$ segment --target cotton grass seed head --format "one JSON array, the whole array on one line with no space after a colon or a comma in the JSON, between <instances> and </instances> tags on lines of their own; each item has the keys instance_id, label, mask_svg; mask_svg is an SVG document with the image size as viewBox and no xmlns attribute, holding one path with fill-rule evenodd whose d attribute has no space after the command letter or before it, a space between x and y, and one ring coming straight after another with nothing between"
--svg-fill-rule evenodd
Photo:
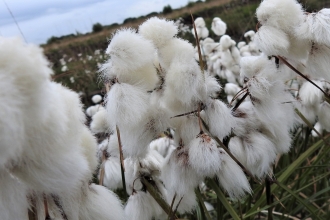
<instances>
[{"instance_id":1,"label":"cotton grass seed head","mask_svg":"<svg viewBox=\"0 0 330 220\"><path fill-rule=\"evenodd\" d=\"M269 56L276 55L281 55L287 53L288 50L290 45L289 38L289 37L285 32L280 29L270 26L265 26L267 25L260 27L254 38L254 41L258 48L264 53Z\"/></svg>"},{"instance_id":2,"label":"cotton grass seed head","mask_svg":"<svg viewBox=\"0 0 330 220\"><path fill-rule=\"evenodd\" d=\"M251 189L248 181L244 173L241 169L227 154L223 149L219 149L219 152L221 156L222 160L221 169L219 170L217 175L219 183L228 194L231 198L241 198L247 193L251 193Z\"/></svg>"},{"instance_id":3,"label":"cotton grass seed head","mask_svg":"<svg viewBox=\"0 0 330 220\"><path fill-rule=\"evenodd\" d=\"M161 19L156 17L152 17L139 26L139 34L140 34L146 39L150 40L157 48L161 48L167 44L178 32L177 26L175 25L173 21L170 21L165 19Z\"/></svg>"},{"instance_id":4,"label":"cotton grass seed head","mask_svg":"<svg viewBox=\"0 0 330 220\"><path fill-rule=\"evenodd\" d=\"M275 28L280 29L287 33L292 33L294 27L302 22L304 16L302 6L295 0L263 0L257 9L256 15L260 23L263 25L271 26Z\"/></svg>"}]
</instances>

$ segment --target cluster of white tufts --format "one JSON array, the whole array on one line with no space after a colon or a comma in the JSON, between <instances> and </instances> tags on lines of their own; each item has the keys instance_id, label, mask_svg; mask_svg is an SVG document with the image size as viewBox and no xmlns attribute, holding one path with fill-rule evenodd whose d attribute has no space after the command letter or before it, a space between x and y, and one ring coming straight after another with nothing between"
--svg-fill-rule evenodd
<instances>
[{"instance_id":1,"label":"cluster of white tufts","mask_svg":"<svg viewBox=\"0 0 330 220\"><path fill-rule=\"evenodd\" d=\"M50 80L52 71L40 48L36 46L23 43L20 39L10 39L0 38L0 179L0 220L27 219L29 210L35 215L35 219L68 219L72 220L111 219L125 219L122 204L116 195L103 186L98 186L90 183L97 166L97 143L95 138L85 125L85 118L78 94Z\"/></svg>"},{"instance_id":2,"label":"cluster of white tufts","mask_svg":"<svg viewBox=\"0 0 330 220\"><path fill-rule=\"evenodd\" d=\"M104 184L113 189L122 188L119 169L121 161L116 127L120 131L126 180L126 191L130 196L125 208L125 213L135 213L136 219L161 219L164 215L146 189L141 178L147 178L158 190L169 205L175 196L174 207L178 204L178 212L190 212L196 205L194 189L202 184L205 178L217 177L219 183L231 198L240 198L251 190L244 172L234 159L238 160L253 176L260 180L272 174L272 167L277 157L289 151L291 144L291 130L304 122L295 114L295 108L299 109L311 123L315 123L318 117L317 129L322 133L322 128L329 129L330 119L329 103L325 102L325 96L318 88L294 74L291 69L275 56L285 59L298 69L314 77L314 83L325 90L329 89L327 69L328 61L318 66L319 52L328 57L327 53L326 37L311 35L307 38L299 38L298 31L304 28L317 33L327 34L326 29L318 30L322 25L308 21L310 14L305 14L301 7L295 0L286 1L264 0L256 12L261 25L257 32L249 31L244 34L247 41L237 43L226 34L226 24L219 18L213 18L212 31L221 38L218 43L209 37L203 18L196 18L195 24L203 59L206 64L205 70L201 70L196 62L199 58L196 48L184 40L177 37L178 29L174 22L154 17L143 23L138 30L128 29L121 29L114 34L107 50L111 58L102 66L102 76L109 89L106 98L106 109L102 116L108 127L99 124L110 137L101 143L99 155L107 155L102 164L105 170ZM221 88L215 77L219 77L228 81L224 88L229 106L217 98ZM228 147L232 155L228 154L219 141L229 137ZM326 22L326 9L313 15L325 19L319 23ZM315 74L316 68L323 68L321 73ZM310 63L314 60L314 70ZM165 137L160 136L167 130ZM327 60L323 57L320 62ZM287 19L290 14L293 18ZM322 49L316 51L315 47Z\"/></svg>"},{"instance_id":3,"label":"cluster of white tufts","mask_svg":"<svg viewBox=\"0 0 330 220\"><path fill-rule=\"evenodd\" d=\"M107 90L105 98L99 95L92 97L93 105L86 110L86 114L91 117L90 130L86 126L86 120L78 94L50 80L52 72L39 47L24 44L21 40L0 38L0 220L28 219L29 210L40 219L78 220L147 219L168 219L167 214L158 204L148 189L151 185L168 205L172 204L181 213L190 212L197 206L195 188L205 189L204 179L216 178L223 189L232 198L239 199L252 191L245 173L256 179L262 180L268 175L272 175L272 168L277 157L289 151L291 144L290 132L304 121L295 114L295 107L315 128L317 136L325 130L330 131L330 105L327 99L330 87L329 62L330 52L329 15L328 8L312 14L305 13L301 5L295 0L264 0L256 11L260 26L257 32L249 31L244 34L248 42L237 43L226 34L226 25L219 17L213 20L212 29L217 36L221 36L219 43L210 38L203 18L196 18L195 23L203 58L206 68L201 70L193 45L177 37L178 25L171 21L154 17L147 20L137 29L120 29L113 36L106 51L110 58L99 68ZM130 195L124 208L112 190L121 189ZM218 98L222 88L215 77L227 80L224 90L228 99L223 101ZM91 184L91 179L100 163L98 177L100 185ZM308 82L296 75L294 71L303 73L313 81ZM98 144L94 135L100 139Z\"/></svg>"},{"instance_id":4,"label":"cluster of white tufts","mask_svg":"<svg viewBox=\"0 0 330 220\"><path fill-rule=\"evenodd\" d=\"M330 121L330 106L325 97L329 97L330 81L330 76L329 72L330 64L327 59L330 57L330 44L329 40L330 34L329 23L330 19L329 14L329 9L324 8L318 12L310 13L306 12L300 4L295 0L285 1L287 0L265 0L260 4L256 14L261 25L255 37L255 42L263 53L268 56L279 56L283 59L278 62L278 69L281 73L276 75L286 82L287 89L291 90L291 92L295 99L294 102L295 106L305 117L311 124L315 124L315 127L321 134L323 129L330 131L329 123ZM315 85L302 79L301 77L297 77L293 71L284 64L285 61L290 63L296 69L309 78Z\"/></svg>"},{"instance_id":5,"label":"cluster of white tufts","mask_svg":"<svg viewBox=\"0 0 330 220\"><path fill-rule=\"evenodd\" d=\"M221 88L216 79L207 72L202 71L195 59L195 54L193 45L184 40L177 37L178 29L174 22L154 17L143 23L137 31L132 29L120 29L113 36L107 50L110 58L101 69L103 78L109 89L106 96L106 108L102 116L108 127L104 126L98 118L96 124L96 115L101 115L100 111L93 116L92 124L98 125L92 130L110 134L99 146L99 153L102 162L99 176L107 187L114 189L122 188L120 168L121 164L119 148L122 147L123 155L123 163L125 171L126 191L130 196L125 208L125 213L135 213L129 218L136 219L166 218L166 215L146 189L141 178L147 179L155 186L166 202L170 205L175 195L174 208L179 202L178 211L182 213L192 211L197 205L194 190L203 182L206 177L212 178L216 176L226 192L233 198L239 198L250 192L250 187L247 179L240 167L212 137L214 135L221 139L229 135L236 126L236 119L229 107L216 98ZM201 126L202 120L208 124L211 133ZM192 111L196 112L180 117L172 117ZM199 119L196 113L199 108L201 110ZM117 137L120 136L121 146Z\"/></svg>"},{"instance_id":6,"label":"cluster of white tufts","mask_svg":"<svg viewBox=\"0 0 330 220\"><path fill-rule=\"evenodd\" d=\"M212 22L211 29L217 36L220 36L220 40L218 42L211 38L206 35L201 35L199 43L200 45L202 57L207 66L207 70L211 76L217 76L226 80L230 83L236 84L242 84L240 76L240 65L239 65L241 57L250 56L256 56L260 55L260 52L253 41L255 32L251 30L245 33L244 36L247 40L247 42L243 41L236 43L230 36L225 34L227 29L227 24L218 17L215 17ZM200 36L197 31L207 29L204 25L206 24L199 21L205 21L200 17L195 20L195 25L196 27L198 36ZM195 47L195 59L199 61L199 56L197 47ZM200 23L204 24L203 29L197 28ZM194 29L192 29L192 33L194 34ZM234 94L230 94L231 97Z\"/></svg>"},{"instance_id":7,"label":"cluster of white tufts","mask_svg":"<svg viewBox=\"0 0 330 220\"><path fill-rule=\"evenodd\" d=\"M195 59L195 51L193 45L175 36L178 31L174 22L154 17L143 23L137 31L132 29L121 29L114 34L107 50L110 58L102 67L102 76L109 89L106 98L106 110L102 113L103 121L107 123L107 127L99 120L97 131L111 134L99 146L99 154L102 158L103 176L101 168L99 176L110 189L122 188L119 169L121 165L120 148L123 152L123 162L125 171L126 191L130 196L125 208L125 213L136 213L130 219L147 219L164 217L164 213L155 202L140 179L145 178L154 185L167 203L170 205L175 195L174 208L180 201L178 212L190 212L196 207L195 188L202 184L205 178L217 178L220 184L231 198L240 198L251 191L247 178L241 168L218 142L229 136L233 135L229 143L229 148L233 155L256 177L261 179L271 172L271 167L275 161L277 155L288 152L290 148L290 131L296 123L293 101L294 97L287 91L284 82L277 78L281 71L274 62L256 50L249 50L250 55L241 58L241 54L234 41L227 35L221 37L219 45L220 51L218 55L223 67L231 71L236 64L237 74L231 83L226 85L225 89L233 98L243 85L246 93L244 102L234 107L226 104L217 98L221 88L214 76L214 72L201 70ZM250 31L245 34L253 40L254 32ZM167 129L166 136L159 138ZM207 130L201 123L207 124ZM195 19L202 24L202 19ZM117 137L120 136L121 146Z\"/></svg>"}]
</instances>

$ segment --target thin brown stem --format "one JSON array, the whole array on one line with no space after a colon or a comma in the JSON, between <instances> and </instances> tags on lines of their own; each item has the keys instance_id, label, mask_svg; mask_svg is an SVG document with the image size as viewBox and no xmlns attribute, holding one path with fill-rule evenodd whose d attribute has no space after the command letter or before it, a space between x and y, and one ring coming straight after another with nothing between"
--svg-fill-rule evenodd
<instances>
[{"instance_id":1,"label":"thin brown stem","mask_svg":"<svg viewBox=\"0 0 330 220\"><path fill-rule=\"evenodd\" d=\"M246 98L249 94L249 92L248 92L242 97L243 98L239 100L233 108L232 111L235 111Z\"/></svg>"},{"instance_id":2,"label":"thin brown stem","mask_svg":"<svg viewBox=\"0 0 330 220\"><path fill-rule=\"evenodd\" d=\"M124 191L126 189L125 172L124 161L122 147L121 139L120 135L120 131L118 125L116 125L117 136L118 140L119 149L120 159L121 169L122 183ZM127 196L126 192L125 194L125 198Z\"/></svg>"},{"instance_id":3,"label":"thin brown stem","mask_svg":"<svg viewBox=\"0 0 330 220\"><path fill-rule=\"evenodd\" d=\"M168 216L168 220L171 220L172 218L172 211L174 204L177 194L175 193L171 203L170 209L169 213L170 212ZM175 213L174 211L173 213Z\"/></svg>"},{"instance_id":4,"label":"thin brown stem","mask_svg":"<svg viewBox=\"0 0 330 220\"><path fill-rule=\"evenodd\" d=\"M293 66L286 60L283 57L279 56L274 56L280 60L291 69L296 73L312 84L322 92L328 99L330 98L326 92L311 80L308 77L303 74Z\"/></svg>"},{"instance_id":5,"label":"thin brown stem","mask_svg":"<svg viewBox=\"0 0 330 220\"><path fill-rule=\"evenodd\" d=\"M234 95L236 96L234 96L229 104L230 107L234 101L242 94L247 91L247 89L249 88L245 87L239 91Z\"/></svg>"},{"instance_id":6,"label":"thin brown stem","mask_svg":"<svg viewBox=\"0 0 330 220\"><path fill-rule=\"evenodd\" d=\"M198 51L200 66L200 70L201 68L202 73L204 73L204 63L202 57L200 45L199 38L197 34L196 25L195 27L194 19L192 14L191 12L191 16L194 30L196 40L196 44Z\"/></svg>"}]
</instances>

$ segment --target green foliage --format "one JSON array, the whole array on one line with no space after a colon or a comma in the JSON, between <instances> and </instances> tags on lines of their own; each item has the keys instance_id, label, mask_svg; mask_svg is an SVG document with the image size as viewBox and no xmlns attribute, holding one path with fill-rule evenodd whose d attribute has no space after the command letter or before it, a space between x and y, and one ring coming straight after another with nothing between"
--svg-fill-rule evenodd
<instances>
[{"instance_id":1,"label":"green foliage","mask_svg":"<svg viewBox=\"0 0 330 220\"><path fill-rule=\"evenodd\" d=\"M203 3L203 1L199 0L195 1L189 1L187 5L185 6L189 8L195 6L196 4Z\"/></svg>"},{"instance_id":2,"label":"green foliage","mask_svg":"<svg viewBox=\"0 0 330 220\"><path fill-rule=\"evenodd\" d=\"M47 44L56 43L57 43L63 40L64 39L69 39L76 38L76 35L72 34L68 34L70 35L64 35L60 37L53 36L51 37L47 40Z\"/></svg>"},{"instance_id":3,"label":"green foliage","mask_svg":"<svg viewBox=\"0 0 330 220\"><path fill-rule=\"evenodd\" d=\"M164 7L162 13L164 14L168 14L172 12L173 11L171 6L169 5L165 6Z\"/></svg>"},{"instance_id":4,"label":"green foliage","mask_svg":"<svg viewBox=\"0 0 330 220\"><path fill-rule=\"evenodd\" d=\"M123 21L123 24L125 24L129 22L135 21L137 18L131 17L127 18Z\"/></svg>"},{"instance_id":5,"label":"green foliage","mask_svg":"<svg viewBox=\"0 0 330 220\"><path fill-rule=\"evenodd\" d=\"M99 32L103 30L103 26L99 23L95 23L92 28L92 31L95 33Z\"/></svg>"}]
</instances>

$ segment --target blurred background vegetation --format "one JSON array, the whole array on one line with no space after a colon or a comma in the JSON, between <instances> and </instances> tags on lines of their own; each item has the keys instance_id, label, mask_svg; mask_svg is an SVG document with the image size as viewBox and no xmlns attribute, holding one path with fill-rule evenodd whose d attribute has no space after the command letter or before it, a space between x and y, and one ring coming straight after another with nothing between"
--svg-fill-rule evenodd
<instances>
[{"instance_id":1,"label":"blurred background vegetation","mask_svg":"<svg viewBox=\"0 0 330 220\"><path fill-rule=\"evenodd\" d=\"M210 29L213 17L219 17L227 23L227 34L237 41L244 40L243 34L249 30L255 30L256 22L255 12L260 2L255 0L205 0L207 1L188 2L185 8L176 9L172 9L170 5L165 5L162 12L152 12L146 15L135 18L128 18L124 20L122 24L118 24L102 25L99 23L94 24L91 33L83 34L77 33L59 37L52 36L43 47L46 55L52 64L52 67L55 73L54 77L55 81L60 82L66 86L82 94L83 102L86 106L92 104L90 100L91 96L98 93L102 93L103 85L99 84L98 77L98 73L99 65L105 61L104 52L112 35L118 28L129 27L137 28L143 22L148 18L154 16L164 17L170 19L176 20L181 17L184 24L192 28L190 11L195 18L200 17L205 18L206 26ZM308 11L315 11L330 6L330 1L326 0L302 0L301 2ZM178 36L183 38L194 44L196 43L191 33L182 33ZM218 41L220 38L210 31L210 37ZM62 69L63 65L61 59L65 61L66 68Z\"/></svg>"},{"instance_id":2,"label":"blurred background vegetation","mask_svg":"<svg viewBox=\"0 0 330 220\"><path fill-rule=\"evenodd\" d=\"M232 201L227 198L227 204L220 200L221 196L213 185L213 180L206 181L205 189L202 193L202 199L213 205L214 210L209 213L212 219L320 219L325 220L330 218L330 208L329 204L330 198L330 157L329 134L321 137L312 137L311 132L311 125L298 127L292 134L293 140L291 153L279 157L277 163L274 167L274 173L277 180L269 180L260 184L250 181L254 193L239 201ZM98 23L94 24L92 28L93 32L83 35L78 33L60 37L51 37L43 47L45 54L51 62L54 73L53 79L80 93L86 108L91 105L91 97L96 94L104 94L103 86L98 79L98 70L100 66L107 58L104 54L112 34L119 28L126 27L137 27L149 17L157 16L175 20L181 17L184 24L192 28L190 11L195 18L202 17L206 20L206 26L210 29L213 17L219 17L227 23L227 34L237 41L244 40L243 35L247 30L255 30L256 22L255 12L261 0L208 0L204 1L190 2L182 9L172 9L170 5L164 6L163 12L153 12L147 15L135 18L127 18L120 24L102 25ZM314 12L326 7L330 7L330 0L300 0L308 12ZM191 219L209 219L201 205L195 212L181 217ZM195 44L195 40L191 33L181 33L179 36ZM220 39L210 31L210 37L217 41ZM267 216L267 210L272 210L272 216ZM234 212L237 216L233 217Z\"/></svg>"}]
</instances>

